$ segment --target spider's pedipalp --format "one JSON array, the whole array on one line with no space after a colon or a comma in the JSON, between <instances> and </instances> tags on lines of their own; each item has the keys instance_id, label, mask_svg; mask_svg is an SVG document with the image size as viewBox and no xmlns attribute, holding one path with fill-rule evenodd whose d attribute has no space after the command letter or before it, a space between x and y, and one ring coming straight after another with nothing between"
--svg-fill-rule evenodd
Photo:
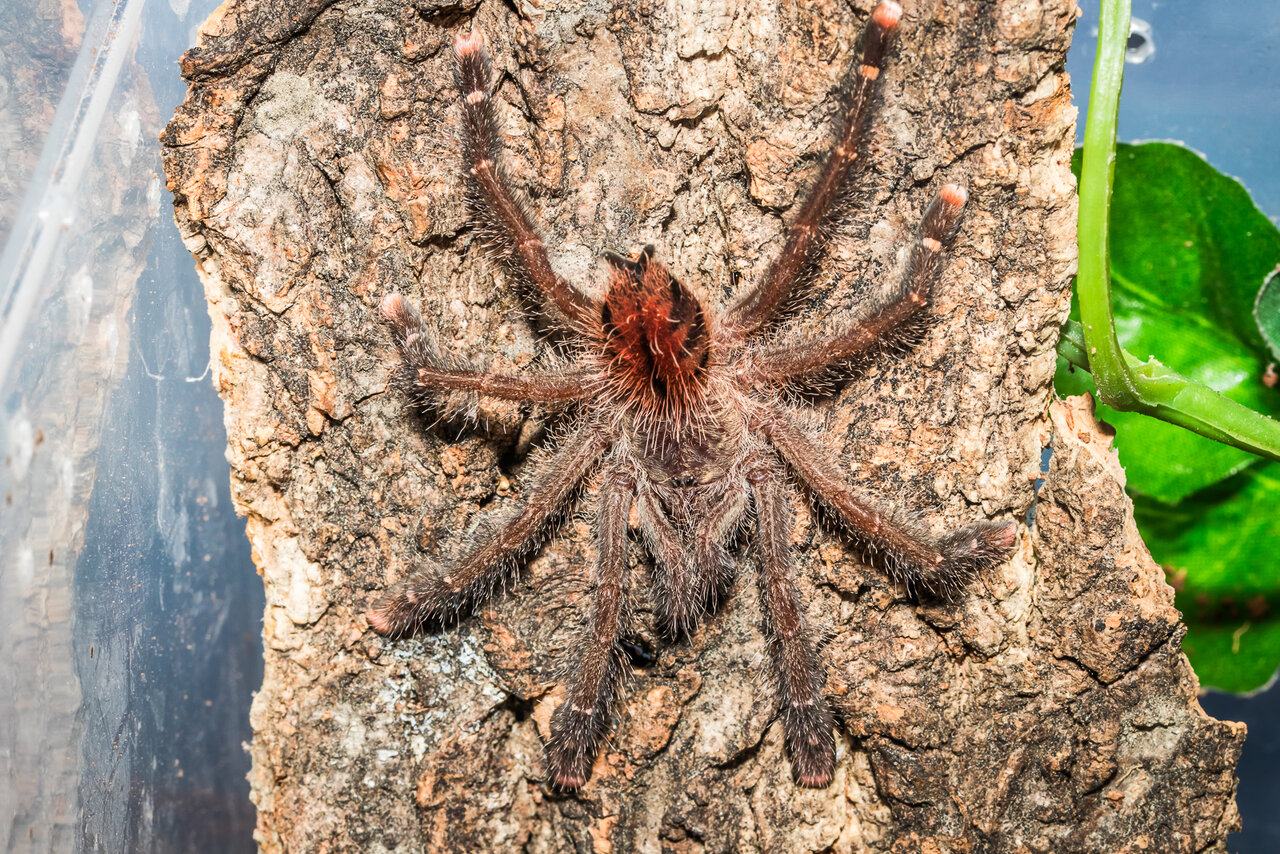
<instances>
[{"instance_id":1,"label":"spider's pedipalp","mask_svg":"<svg viewBox=\"0 0 1280 854\"><path fill-rule=\"evenodd\" d=\"M448 398L454 392L497 399L555 404L564 404L580 399L590 393L591 373L578 369L557 373L514 375L480 371L461 364L444 350L436 333L425 324L419 312L397 292L386 296L381 305L382 313L392 330L394 339L401 356L401 364L396 376L398 382L418 403L452 412Z\"/></svg>"},{"instance_id":2,"label":"spider's pedipalp","mask_svg":"<svg viewBox=\"0 0 1280 854\"><path fill-rule=\"evenodd\" d=\"M757 525L757 547L760 559L760 598L779 695L779 710L795 777L802 786L822 787L830 784L835 766L834 718L825 696L817 660L807 623L801 610L799 594L792 578L793 570L789 544L792 510L781 473L766 464L754 470L748 477L754 497Z\"/></svg>"},{"instance_id":3,"label":"spider's pedipalp","mask_svg":"<svg viewBox=\"0 0 1280 854\"><path fill-rule=\"evenodd\" d=\"M864 355L880 346L891 344L928 305L948 248L954 243L968 198L966 189L956 184L947 184L942 187L923 215L902 276L887 294L865 314L832 333L816 335L759 348L752 355L752 379L756 382L775 383L810 377L830 367Z\"/></svg>"},{"instance_id":4,"label":"spider's pedipalp","mask_svg":"<svg viewBox=\"0 0 1280 854\"><path fill-rule=\"evenodd\" d=\"M740 296L729 309L726 327L741 336L748 336L770 320L786 303L806 275L842 197L846 194L851 170L864 148L864 129L874 101L884 62L901 18L902 8L891 0L886 0L875 8L862 40L862 57L846 77L843 104L845 117L825 165L800 207L798 215L789 230L783 248L759 284Z\"/></svg>"},{"instance_id":5,"label":"spider's pedipalp","mask_svg":"<svg viewBox=\"0 0 1280 854\"><path fill-rule=\"evenodd\" d=\"M430 569L420 571L385 594L366 615L370 624L381 635L398 636L451 617L465 607L475 605L487 599L515 559L531 547L577 489L610 444L610 435L598 425L588 424L578 430L549 462L543 476L533 484L524 503L502 522L479 536L472 548L442 575Z\"/></svg>"},{"instance_id":6,"label":"spider's pedipalp","mask_svg":"<svg viewBox=\"0 0 1280 854\"><path fill-rule=\"evenodd\" d=\"M491 67L479 32L473 32L455 38L454 50L462 111L468 176L471 182L473 206L481 217L492 246L507 260L517 275L531 283L542 295L571 325L580 330L589 328L597 321L599 308L591 298L559 276L552 267L545 245L535 229L518 195L510 187L510 182L501 164L502 147L498 121L488 90Z\"/></svg>"},{"instance_id":7,"label":"spider's pedipalp","mask_svg":"<svg viewBox=\"0 0 1280 854\"><path fill-rule=\"evenodd\" d=\"M602 739L611 727L619 680L625 667L626 654L620 640L625 628L627 587L627 517L635 492L634 479L621 471L611 470L606 473L601 486L596 528L598 555L593 571L593 614L583 638L572 687L552 715L546 751L548 769L556 787L575 790L585 783Z\"/></svg>"}]
</instances>

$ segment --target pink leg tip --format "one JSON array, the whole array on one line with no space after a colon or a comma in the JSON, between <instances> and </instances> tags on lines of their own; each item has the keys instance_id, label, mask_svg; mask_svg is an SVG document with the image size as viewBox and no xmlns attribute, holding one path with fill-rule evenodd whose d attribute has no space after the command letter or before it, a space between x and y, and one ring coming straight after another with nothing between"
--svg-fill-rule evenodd
<instances>
[{"instance_id":1,"label":"pink leg tip","mask_svg":"<svg viewBox=\"0 0 1280 854\"><path fill-rule=\"evenodd\" d=\"M939 194L943 202L952 207L962 207L966 204L968 197L967 191L964 187L954 184L947 184L942 187Z\"/></svg>"},{"instance_id":2,"label":"pink leg tip","mask_svg":"<svg viewBox=\"0 0 1280 854\"><path fill-rule=\"evenodd\" d=\"M799 775L799 784L804 787L811 788L825 788L831 784L833 776L831 772L812 772Z\"/></svg>"},{"instance_id":3,"label":"pink leg tip","mask_svg":"<svg viewBox=\"0 0 1280 854\"><path fill-rule=\"evenodd\" d=\"M555 775L555 784L557 788L564 790L575 790L581 788L586 782L586 776L579 772L563 772Z\"/></svg>"},{"instance_id":4,"label":"pink leg tip","mask_svg":"<svg viewBox=\"0 0 1280 854\"><path fill-rule=\"evenodd\" d=\"M381 635L388 635L393 633L394 627L391 622L381 610L375 609L370 609L366 614L366 619L375 632Z\"/></svg>"},{"instance_id":5,"label":"pink leg tip","mask_svg":"<svg viewBox=\"0 0 1280 854\"><path fill-rule=\"evenodd\" d=\"M454 49L455 53L459 58L473 54L482 50L484 42L483 37L479 31L474 30L469 33L460 34L456 36L454 43Z\"/></svg>"},{"instance_id":6,"label":"pink leg tip","mask_svg":"<svg viewBox=\"0 0 1280 854\"><path fill-rule=\"evenodd\" d=\"M388 319L394 319L403 311L404 303L402 295L398 293L391 293L384 297L380 306L381 313Z\"/></svg>"},{"instance_id":7,"label":"pink leg tip","mask_svg":"<svg viewBox=\"0 0 1280 854\"><path fill-rule=\"evenodd\" d=\"M885 0L873 11L873 19L876 24L887 30L895 28L901 19L902 9L900 5L892 0Z\"/></svg>"}]
</instances>

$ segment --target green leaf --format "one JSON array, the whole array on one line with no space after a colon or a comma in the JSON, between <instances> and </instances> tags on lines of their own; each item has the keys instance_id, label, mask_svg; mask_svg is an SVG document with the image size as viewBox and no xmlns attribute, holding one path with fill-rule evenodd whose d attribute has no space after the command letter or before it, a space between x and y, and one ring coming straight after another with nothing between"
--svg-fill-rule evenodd
<instances>
[{"instance_id":1,"label":"green leaf","mask_svg":"<svg viewBox=\"0 0 1280 854\"><path fill-rule=\"evenodd\" d=\"M1246 694L1268 687L1274 677L1280 657L1280 620L1272 619L1260 622L1250 620L1234 623L1201 623L1187 617L1189 629L1183 647L1203 688L1214 688L1231 693Z\"/></svg>"},{"instance_id":2,"label":"green leaf","mask_svg":"<svg viewBox=\"0 0 1280 854\"><path fill-rule=\"evenodd\" d=\"M1280 592L1280 565L1276 560L1280 539L1280 463L1266 461L1173 505L1138 496L1134 497L1135 519L1154 558L1174 576L1186 572L1186 582L1175 585L1188 594L1200 597L1200 606L1211 602L1215 607L1233 599L1243 604L1256 597L1269 598Z\"/></svg>"},{"instance_id":3,"label":"green leaf","mask_svg":"<svg viewBox=\"0 0 1280 854\"><path fill-rule=\"evenodd\" d=\"M1265 342L1280 340L1280 286L1273 273L1280 258L1280 231L1258 210L1239 183L1216 172L1195 153L1171 144L1118 146L1111 223L1112 294L1118 337L1123 347L1141 359L1150 356L1248 406L1271 415L1280 414L1280 393L1261 382L1267 363L1275 357ZM1280 664L1280 576L1275 555L1280 536L1280 463L1268 462L1155 419L1098 406L1098 417L1117 428L1116 444L1134 502L1137 524L1155 559L1166 567L1190 630L1183 644L1204 686L1242 693L1268 684ZM1092 377L1060 360L1055 384L1061 395L1093 391Z\"/></svg>"},{"instance_id":4,"label":"green leaf","mask_svg":"<svg viewBox=\"0 0 1280 854\"><path fill-rule=\"evenodd\" d=\"M1273 358L1280 360L1280 267L1265 280L1259 292L1254 307L1254 317L1263 338L1266 342Z\"/></svg>"},{"instance_id":5,"label":"green leaf","mask_svg":"<svg viewBox=\"0 0 1280 854\"><path fill-rule=\"evenodd\" d=\"M1276 549L1280 539L1280 463L1264 462L1171 506L1149 498L1134 497L1136 522L1154 558L1163 565L1177 592L1177 604L1190 628L1184 647L1203 686L1244 693L1266 685L1280 665L1280 572L1277 568Z\"/></svg>"},{"instance_id":6,"label":"green leaf","mask_svg":"<svg viewBox=\"0 0 1280 854\"><path fill-rule=\"evenodd\" d=\"M1113 305L1120 344L1140 359L1155 356L1170 367L1251 408L1274 416L1280 414L1280 393L1260 381L1270 356L1252 315L1260 284L1280 261L1280 230L1257 209L1245 189L1235 180L1217 172L1196 153L1168 142L1117 146L1111 217L1111 261ZM1098 406L1098 417L1117 428L1116 444L1131 491L1171 503L1236 474L1257 462L1257 457L1147 417ZM1093 390L1088 374L1066 372L1061 363L1056 384L1061 395ZM1079 172L1079 151L1072 166Z\"/></svg>"},{"instance_id":7,"label":"green leaf","mask_svg":"<svg viewBox=\"0 0 1280 854\"><path fill-rule=\"evenodd\" d=\"M1160 421L1141 414L1116 411L1099 403L1096 407L1096 418L1116 428L1115 446L1126 472L1127 486L1131 494L1143 495L1174 504L1195 490L1204 488L1231 476L1258 462L1258 457L1197 435L1179 426ZM1089 393L1097 397L1091 375L1081 370L1072 371L1060 357L1054 386L1061 396Z\"/></svg>"}]
</instances>

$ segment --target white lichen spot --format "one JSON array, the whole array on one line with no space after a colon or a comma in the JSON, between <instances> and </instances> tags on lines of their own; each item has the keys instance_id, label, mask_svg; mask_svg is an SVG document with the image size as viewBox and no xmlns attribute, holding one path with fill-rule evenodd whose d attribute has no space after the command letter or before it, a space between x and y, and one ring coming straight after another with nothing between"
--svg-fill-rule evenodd
<instances>
[{"instance_id":1,"label":"white lichen spot","mask_svg":"<svg viewBox=\"0 0 1280 854\"><path fill-rule=\"evenodd\" d=\"M296 537L282 537L265 546L260 539L254 543L264 574L271 603L283 607L286 616L293 623L300 626L313 624L323 615L329 603L319 566L305 557Z\"/></svg>"},{"instance_id":2,"label":"white lichen spot","mask_svg":"<svg viewBox=\"0 0 1280 854\"><path fill-rule=\"evenodd\" d=\"M723 725L725 721L737 720L740 713L738 695L731 693L725 693L720 698L720 707L719 711L705 715L700 720L696 743L698 755L718 757L730 755L733 751L730 744L728 728Z\"/></svg>"},{"instance_id":3,"label":"white lichen spot","mask_svg":"<svg viewBox=\"0 0 1280 854\"><path fill-rule=\"evenodd\" d=\"M68 284L67 299L68 331L77 342L82 342L91 317L94 291L94 282L86 266L82 266L72 276Z\"/></svg>"},{"instance_id":4,"label":"white lichen spot","mask_svg":"<svg viewBox=\"0 0 1280 854\"><path fill-rule=\"evenodd\" d=\"M15 483L21 483L28 473L35 449L35 439L33 427L23 412L19 411L10 421L8 428L8 437L6 457Z\"/></svg>"},{"instance_id":5,"label":"white lichen spot","mask_svg":"<svg viewBox=\"0 0 1280 854\"><path fill-rule=\"evenodd\" d=\"M34 554L31 548L24 548L19 551L17 559L16 578L20 589L25 592L30 587L34 580L35 568Z\"/></svg>"}]
</instances>

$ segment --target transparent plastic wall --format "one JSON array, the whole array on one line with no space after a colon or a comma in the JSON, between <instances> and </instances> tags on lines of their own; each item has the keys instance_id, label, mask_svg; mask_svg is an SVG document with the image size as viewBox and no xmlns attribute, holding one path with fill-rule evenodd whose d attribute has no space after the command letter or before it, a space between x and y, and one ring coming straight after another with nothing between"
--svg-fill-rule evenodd
<instances>
[{"instance_id":1,"label":"transparent plastic wall","mask_svg":"<svg viewBox=\"0 0 1280 854\"><path fill-rule=\"evenodd\" d=\"M0 707L0 845L8 851L252 851L253 810L247 794L248 703L261 678L261 586L252 566L243 526L231 507L220 402L208 380L208 323L202 290L175 230L156 137L186 90L175 62L217 3L185 0L0 0L0 365Z\"/></svg>"},{"instance_id":2,"label":"transparent plastic wall","mask_svg":"<svg viewBox=\"0 0 1280 854\"><path fill-rule=\"evenodd\" d=\"M0 0L0 389L0 825L0 844L9 852L252 851L253 813L246 782L249 696L261 680L261 585L251 566L244 530L230 504L220 404L208 380L208 325L202 290L174 227L155 139L185 91L176 63L216 0ZM1120 130L1122 138L1179 138L1207 154L1214 166L1242 178L1266 212L1280 215L1279 7L1270 0L1218 5L1195 0L1134 0L1154 52L1128 70ZM1232 852L1280 851L1274 768L1280 763L1280 692L1249 698L1205 697L1211 713L1250 722L1239 791L1246 831L1231 838ZM1087 0L1069 67L1083 107L1092 59L1096 1Z\"/></svg>"}]
</instances>

